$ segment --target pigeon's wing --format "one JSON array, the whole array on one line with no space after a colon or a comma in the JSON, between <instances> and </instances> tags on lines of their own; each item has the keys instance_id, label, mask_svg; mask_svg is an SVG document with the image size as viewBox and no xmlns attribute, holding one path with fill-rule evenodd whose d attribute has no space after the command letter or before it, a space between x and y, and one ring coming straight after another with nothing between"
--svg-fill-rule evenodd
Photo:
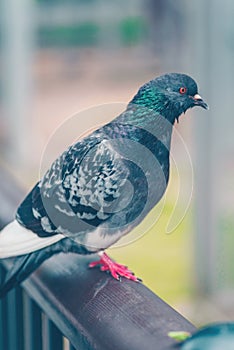
<instances>
[{"instance_id":1,"label":"pigeon's wing","mask_svg":"<svg viewBox=\"0 0 234 350\"><path fill-rule=\"evenodd\" d=\"M60 157L56 160L40 182L34 188L19 208L17 214L17 220L26 227L32 230L40 236L46 237L58 234L62 234L74 239L82 237L84 233L92 231L107 221L118 212L126 197L126 183L129 173L129 169L117 152L113 150L109 141L101 136L96 135L85 139L71 147Z\"/></svg>"}]
</instances>

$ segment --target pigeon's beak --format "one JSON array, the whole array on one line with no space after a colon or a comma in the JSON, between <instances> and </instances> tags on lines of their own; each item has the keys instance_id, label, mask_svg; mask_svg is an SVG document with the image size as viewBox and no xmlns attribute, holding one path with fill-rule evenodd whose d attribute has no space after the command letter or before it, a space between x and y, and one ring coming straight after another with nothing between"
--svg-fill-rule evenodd
<instances>
[{"instance_id":1,"label":"pigeon's beak","mask_svg":"<svg viewBox=\"0 0 234 350\"><path fill-rule=\"evenodd\" d=\"M201 106L203 108L208 110L209 108L208 104L204 102L204 101L199 94L195 94L193 97L194 102L195 106Z\"/></svg>"}]
</instances>

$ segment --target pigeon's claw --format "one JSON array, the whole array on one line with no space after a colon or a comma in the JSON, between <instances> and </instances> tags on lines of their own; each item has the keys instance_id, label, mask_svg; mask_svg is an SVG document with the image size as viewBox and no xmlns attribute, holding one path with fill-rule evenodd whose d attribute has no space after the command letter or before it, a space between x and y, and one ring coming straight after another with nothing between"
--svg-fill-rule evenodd
<instances>
[{"instance_id":1,"label":"pigeon's claw","mask_svg":"<svg viewBox=\"0 0 234 350\"><path fill-rule=\"evenodd\" d=\"M135 276L133 272L129 270L127 266L122 265L115 262L105 253L103 253L98 261L91 262L89 265L90 269L98 265L100 265L100 270L103 271L109 271L113 277L117 280L121 280L121 277L124 277L130 280L132 280L136 282L140 282L142 280Z\"/></svg>"}]
</instances>

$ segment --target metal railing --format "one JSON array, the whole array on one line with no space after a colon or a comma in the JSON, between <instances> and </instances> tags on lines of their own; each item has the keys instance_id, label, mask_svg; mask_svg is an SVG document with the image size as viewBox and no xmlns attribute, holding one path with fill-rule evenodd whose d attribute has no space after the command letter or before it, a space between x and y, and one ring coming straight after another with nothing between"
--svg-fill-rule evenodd
<instances>
[{"instance_id":1,"label":"metal railing","mask_svg":"<svg viewBox=\"0 0 234 350\"><path fill-rule=\"evenodd\" d=\"M0 303L0 350L114 350L173 350L176 343L166 335L169 331L178 330L193 332L195 327L142 284L125 280L121 283L96 269L88 270L87 265L93 257L84 257L72 254L60 254L48 260L19 287L11 291ZM0 168L0 228L11 221L17 205L22 199L24 194L15 181L5 170ZM8 258L2 261L1 277L3 279Z\"/></svg>"}]
</instances>

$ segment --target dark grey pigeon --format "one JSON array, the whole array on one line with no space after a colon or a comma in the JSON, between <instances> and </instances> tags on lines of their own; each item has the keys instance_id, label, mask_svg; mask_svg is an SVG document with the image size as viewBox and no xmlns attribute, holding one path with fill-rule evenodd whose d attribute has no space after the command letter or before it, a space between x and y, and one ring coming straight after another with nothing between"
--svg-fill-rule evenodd
<instances>
[{"instance_id":1,"label":"dark grey pigeon","mask_svg":"<svg viewBox=\"0 0 234 350\"><path fill-rule=\"evenodd\" d=\"M125 277L134 281L139 280L128 268L111 260L104 251L106 249L137 226L160 200L166 189L169 177L169 161L171 136L174 123L186 110L195 106L209 108L199 95L196 82L190 77L184 74L171 73L159 77L143 85L127 106L125 111L110 122L68 148L52 165L41 180L37 183L18 208L15 220L3 229L0 234L0 259L15 257L13 268L8 273L5 281L0 289L0 297L4 296L9 290L25 279L46 259L61 252L73 252L79 254L92 254L97 252L100 256L100 260L91 263L90 268L100 264L102 271L109 271L114 278Z\"/></svg>"}]
</instances>

